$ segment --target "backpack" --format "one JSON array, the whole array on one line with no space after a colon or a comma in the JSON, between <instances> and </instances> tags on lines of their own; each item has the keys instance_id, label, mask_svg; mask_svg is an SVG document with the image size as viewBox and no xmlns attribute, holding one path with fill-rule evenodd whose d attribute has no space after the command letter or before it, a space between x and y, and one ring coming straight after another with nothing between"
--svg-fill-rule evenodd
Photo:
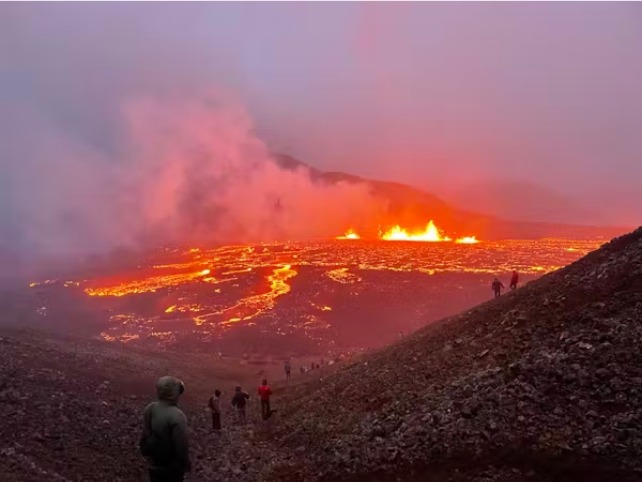
<instances>
[{"instance_id":1,"label":"backpack","mask_svg":"<svg viewBox=\"0 0 642 482\"><path fill-rule=\"evenodd\" d=\"M145 457L150 458L155 458L158 451L158 445L159 447L158 439L154 432L148 432L144 430L139 442L139 446L141 454Z\"/></svg>"},{"instance_id":2,"label":"backpack","mask_svg":"<svg viewBox=\"0 0 642 482\"><path fill-rule=\"evenodd\" d=\"M212 410L214 410L214 397L210 397L209 401L208 402L208 407Z\"/></svg>"},{"instance_id":3,"label":"backpack","mask_svg":"<svg viewBox=\"0 0 642 482\"><path fill-rule=\"evenodd\" d=\"M159 434L158 434L151 429L151 414L150 412L149 430L147 423L145 426L139 442L139 448L142 455L156 462L161 461L167 461L172 455L172 448L167 440Z\"/></svg>"},{"instance_id":4,"label":"backpack","mask_svg":"<svg viewBox=\"0 0 642 482\"><path fill-rule=\"evenodd\" d=\"M145 457L152 460L155 464L164 465L173 459L173 448L168 440L155 432L151 431L142 435L139 444L141 454Z\"/></svg>"}]
</instances>

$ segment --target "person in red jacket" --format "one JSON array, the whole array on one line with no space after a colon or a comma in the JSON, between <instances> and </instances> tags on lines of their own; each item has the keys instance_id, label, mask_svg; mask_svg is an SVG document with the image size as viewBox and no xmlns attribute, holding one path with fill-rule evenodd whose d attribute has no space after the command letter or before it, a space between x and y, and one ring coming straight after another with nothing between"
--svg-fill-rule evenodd
<instances>
[{"instance_id":1,"label":"person in red jacket","mask_svg":"<svg viewBox=\"0 0 642 482\"><path fill-rule=\"evenodd\" d=\"M513 271L512 276L510 282L510 288L511 290L515 290L517 287L519 280L519 276L517 272L518 271Z\"/></svg>"},{"instance_id":2,"label":"person in red jacket","mask_svg":"<svg viewBox=\"0 0 642 482\"><path fill-rule=\"evenodd\" d=\"M271 416L270 403L270 397L272 393L270 388L266 379L263 379L262 384L258 389L258 393L261 403L261 408L262 416L263 420L267 420Z\"/></svg>"}]
</instances>

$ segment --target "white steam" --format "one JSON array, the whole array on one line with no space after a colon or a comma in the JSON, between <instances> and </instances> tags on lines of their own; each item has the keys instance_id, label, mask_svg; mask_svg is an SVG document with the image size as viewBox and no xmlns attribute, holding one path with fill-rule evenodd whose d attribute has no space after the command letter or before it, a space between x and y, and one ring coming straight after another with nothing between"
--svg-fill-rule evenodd
<instances>
[{"instance_id":1,"label":"white steam","mask_svg":"<svg viewBox=\"0 0 642 482\"><path fill-rule=\"evenodd\" d=\"M1 230L22 250L51 254L71 254L104 251L114 247L172 243L248 242L263 240L281 240L336 235L352 224L376 217L382 206L370 195L366 186L343 183L330 185L311 181L306 169L291 170L280 167L272 158L267 147L253 134L251 120L243 108L216 91L197 95L139 98L124 104L122 111L122 131L117 148L108 154L85 144L69 133L56 131L46 124L33 137L34 145L25 146L31 139L13 139L14 151L21 157L2 164L4 173L11 176L8 217Z\"/></svg>"}]
</instances>

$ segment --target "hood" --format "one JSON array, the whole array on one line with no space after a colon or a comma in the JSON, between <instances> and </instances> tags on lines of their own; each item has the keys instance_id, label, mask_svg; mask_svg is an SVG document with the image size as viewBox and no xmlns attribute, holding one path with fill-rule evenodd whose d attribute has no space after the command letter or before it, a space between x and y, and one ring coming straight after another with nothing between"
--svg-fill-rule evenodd
<instances>
[{"instance_id":1,"label":"hood","mask_svg":"<svg viewBox=\"0 0 642 482\"><path fill-rule=\"evenodd\" d=\"M181 394L181 381L174 377L168 376L164 376L159 379L156 384L157 395L159 400L161 400L176 404Z\"/></svg>"}]
</instances>

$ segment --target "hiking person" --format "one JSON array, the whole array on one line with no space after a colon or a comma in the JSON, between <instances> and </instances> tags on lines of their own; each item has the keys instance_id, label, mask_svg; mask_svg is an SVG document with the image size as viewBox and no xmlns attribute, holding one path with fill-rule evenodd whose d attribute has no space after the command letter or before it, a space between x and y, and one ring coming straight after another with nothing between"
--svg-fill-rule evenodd
<instances>
[{"instance_id":1,"label":"hiking person","mask_svg":"<svg viewBox=\"0 0 642 482\"><path fill-rule=\"evenodd\" d=\"M237 386L231 403L232 407L236 409L238 421L242 424L246 424L246 405L249 398L249 394L243 391L241 386Z\"/></svg>"},{"instance_id":2,"label":"hiking person","mask_svg":"<svg viewBox=\"0 0 642 482\"><path fill-rule=\"evenodd\" d=\"M156 383L157 400L147 405L144 411L144 421L143 432L139 444L142 455L147 458L149 466L150 482L183 482L185 472L191 471L191 463L189 457L186 416L177 405L180 397L185 389L183 383L176 378L169 376L163 376Z\"/></svg>"},{"instance_id":3,"label":"hiking person","mask_svg":"<svg viewBox=\"0 0 642 482\"><path fill-rule=\"evenodd\" d=\"M497 298L501 295L501 291L504 287L503 283L496 277L493 282L492 285L492 289L494 293L494 297Z\"/></svg>"},{"instance_id":4,"label":"hiking person","mask_svg":"<svg viewBox=\"0 0 642 482\"><path fill-rule=\"evenodd\" d=\"M284 365L284 369L286 376L286 380L290 380L291 376L291 364L289 359L287 360L286 360Z\"/></svg>"},{"instance_id":5,"label":"hiking person","mask_svg":"<svg viewBox=\"0 0 642 482\"><path fill-rule=\"evenodd\" d=\"M263 420L267 420L271 415L270 404L270 397L272 393L270 388L266 379L263 379L262 384L258 389L258 393L260 398L261 406L261 411Z\"/></svg>"},{"instance_id":6,"label":"hiking person","mask_svg":"<svg viewBox=\"0 0 642 482\"><path fill-rule=\"evenodd\" d=\"M221 391L218 389L216 389L213 396L209 400L208 405L211 411L212 417L212 426L213 430L217 432L221 430L221 420L220 401Z\"/></svg>"},{"instance_id":7,"label":"hiking person","mask_svg":"<svg viewBox=\"0 0 642 482\"><path fill-rule=\"evenodd\" d=\"M516 270L514 270L511 277L510 284L510 288L511 290L515 290L519 281L519 276Z\"/></svg>"}]
</instances>

